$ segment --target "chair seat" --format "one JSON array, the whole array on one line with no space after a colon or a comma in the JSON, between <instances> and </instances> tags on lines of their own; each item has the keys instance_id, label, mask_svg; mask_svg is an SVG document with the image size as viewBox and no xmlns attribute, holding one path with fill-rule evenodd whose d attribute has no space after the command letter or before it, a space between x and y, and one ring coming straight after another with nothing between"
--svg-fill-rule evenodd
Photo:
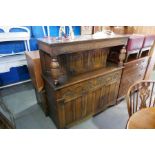
<instances>
[{"instance_id":1,"label":"chair seat","mask_svg":"<svg viewBox=\"0 0 155 155\"><path fill-rule=\"evenodd\" d=\"M152 46L155 39L155 35L148 35L146 36L145 36L142 48L151 47Z\"/></svg>"},{"instance_id":2,"label":"chair seat","mask_svg":"<svg viewBox=\"0 0 155 155\"><path fill-rule=\"evenodd\" d=\"M132 35L134 36L130 36L128 40L127 47L127 52L131 52L135 50L138 50L139 48L139 51L142 47L144 39L144 36L142 35Z\"/></svg>"},{"instance_id":3,"label":"chair seat","mask_svg":"<svg viewBox=\"0 0 155 155\"><path fill-rule=\"evenodd\" d=\"M29 40L30 38L29 34L26 32L10 32L6 33L0 33L0 42L9 41L16 41L25 40Z\"/></svg>"}]
</instances>

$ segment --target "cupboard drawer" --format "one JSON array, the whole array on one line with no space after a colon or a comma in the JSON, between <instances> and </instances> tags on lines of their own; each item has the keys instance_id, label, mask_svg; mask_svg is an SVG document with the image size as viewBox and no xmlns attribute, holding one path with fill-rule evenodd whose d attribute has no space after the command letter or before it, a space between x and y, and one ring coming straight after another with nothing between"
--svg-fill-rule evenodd
<instances>
[{"instance_id":1,"label":"cupboard drawer","mask_svg":"<svg viewBox=\"0 0 155 155\"><path fill-rule=\"evenodd\" d=\"M148 63L148 57L147 57L145 58L144 58L137 60L133 62L125 63L124 67L125 65L124 74L126 74L133 73L131 74L136 73L138 72L136 71L145 70Z\"/></svg>"},{"instance_id":2,"label":"cupboard drawer","mask_svg":"<svg viewBox=\"0 0 155 155\"><path fill-rule=\"evenodd\" d=\"M119 70L112 72L103 76L102 76L92 79L82 82L79 83L65 88L61 89L58 91L57 92L57 99L64 99L65 102L67 102L71 100L75 99L86 94L86 93L94 91L99 88L105 86L106 88L106 86L116 82L119 82L121 77L122 70Z\"/></svg>"},{"instance_id":3,"label":"cupboard drawer","mask_svg":"<svg viewBox=\"0 0 155 155\"><path fill-rule=\"evenodd\" d=\"M119 92L118 98L122 97L126 95L128 90L131 85L140 80L143 80L145 73L147 68L148 62L149 57L144 57L146 58L143 58L136 60L132 62L125 63L125 64L122 75L120 87Z\"/></svg>"},{"instance_id":4,"label":"cupboard drawer","mask_svg":"<svg viewBox=\"0 0 155 155\"><path fill-rule=\"evenodd\" d=\"M124 64L125 68L131 68L136 66L134 65L138 66L137 65L141 66L139 65L146 65L148 62L149 57L148 56L143 58L142 58L129 62Z\"/></svg>"}]
</instances>

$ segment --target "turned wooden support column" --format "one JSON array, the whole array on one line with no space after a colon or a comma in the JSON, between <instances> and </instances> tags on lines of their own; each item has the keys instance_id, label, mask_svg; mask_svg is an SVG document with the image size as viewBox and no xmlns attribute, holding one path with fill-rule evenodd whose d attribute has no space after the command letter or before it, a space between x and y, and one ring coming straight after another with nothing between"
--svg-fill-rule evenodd
<instances>
[{"instance_id":1,"label":"turned wooden support column","mask_svg":"<svg viewBox=\"0 0 155 155\"><path fill-rule=\"evenodd\" d=\"M125 60L126 56L126 49L124 45L120 51L119 60L119 65L120 67L123 66L123 61Z\"/></svg>"},{"instance_id":2,"label":"turned wooden support column","mask_svg":"<svg viewBox=\"0 0 155 155\"><path fill-rule=\"evenodd\" d=\"M51 60L51 65L50 63L51 71L51 75L54 82L54 86L55 85L59 84L59 80L58 80L61 73L60 68L60 67L57 57L53 57Z\"/></svg>"}]
</instances>

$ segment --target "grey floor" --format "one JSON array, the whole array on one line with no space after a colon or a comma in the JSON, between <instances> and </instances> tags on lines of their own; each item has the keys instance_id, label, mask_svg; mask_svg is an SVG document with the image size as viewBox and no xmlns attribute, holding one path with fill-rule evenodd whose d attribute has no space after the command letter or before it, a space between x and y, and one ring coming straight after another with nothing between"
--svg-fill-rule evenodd
<instances>
[{"instance_id":1,"label":"grey floor","mask_svg":"<svg viewBox=\"0 0 155 155\"><path fill-rule=\"evenodd\" d=\"M56 129L56 127L53 122L50 118L45 116L39 105L37 103L34 90L30 81L29 83L22 84L8 88L2 89L0 90L1 96L4 102L13 114L15 118L16 128L19 129ZM103 112L91 118L71 127L70 129L124 129L126 125L128 118L127 108L125 99L119 103L119 104L109 108ZM152 75L151 79L155 79L155 71Z\"/></svg>"}]
</instances>

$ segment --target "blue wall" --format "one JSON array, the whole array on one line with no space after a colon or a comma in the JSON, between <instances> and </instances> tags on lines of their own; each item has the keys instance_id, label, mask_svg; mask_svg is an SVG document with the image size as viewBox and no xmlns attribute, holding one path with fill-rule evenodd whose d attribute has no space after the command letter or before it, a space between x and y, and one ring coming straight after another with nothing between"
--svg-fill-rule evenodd
<instances>
[{"instance_id":1,"label":"blue wall","mask_svg":"<svg viewBox=\"0 0 155 155\"><path fill-rule=\"evenodd\" d=\"M9 84L14 83L21 81L26 80L30 78L29 75L28 71L27 66L21 66L23 67L19 67L11 68L10 72L4 73L0 73L0 86ZM12 53L12 51L16 53L20 52L25 51L24 41L15 41L13 42L1 42L0 45L0 54L7 54ZM44 35L43 31L42 26L25 26L30 29L31 34L30 45L31 51L39 49L38 48L37 39L40 38L44 37ZM50 36L53 37L57 37L59 34L59 27L61 26L50 26ZM80 26L73 26L74 34L76 35L80 35ZM12 29L13 32L17 32L21 31L21 29ZM66 30L67 36L69 33L69 29L67 25ZM45 32L47 36L47 26L45 26ZM0 33L2 33L4 32L0 30Z\"/></svg>"},{"instance_id":2,"label":"blue wall","mask_svg":"<svg viewBox=\"0 0 155 155\"><path fill-rule=\"evenodd\" d=\"M0 54L11 53L13 50L16 53L20 52L25 50L24 42L22 41L15 42L17 41L13 42L1 42L0 45ZM39 49L38 48L37 42L37 38L41 38L45 36L44 35L43 31L42 26L27 26L25 27L29 28L30 32L31 32L30 47L32 51L35 50ZM50 26L50 36L53 37L57 37L59 34L59 27L61 26ZM73 26L73 28L75 35L80 35L80 26ZM12 31L16 32L21 31L20 29L13 29ZM66 32L68 35L69 31L69 29L67 26L66 28ZM45 26L46 36L47 34L47 26ZM0 32L1 33L2 33L1 29Z\"/></svg>"}]
</instances>

